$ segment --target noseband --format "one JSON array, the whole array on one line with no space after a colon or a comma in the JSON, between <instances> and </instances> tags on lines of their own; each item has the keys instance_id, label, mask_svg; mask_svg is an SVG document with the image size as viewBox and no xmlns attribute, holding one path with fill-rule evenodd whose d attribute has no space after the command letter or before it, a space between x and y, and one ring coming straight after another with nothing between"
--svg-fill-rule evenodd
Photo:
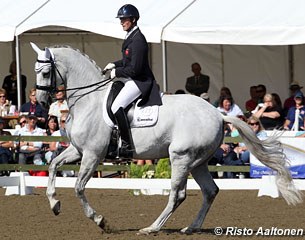
<instances>
[{"instance_id":1,"label":"noseband","mask_svg":"<svg viewBox=\"0 0 305 240\"><path fill-rule=\"evenodd\" d=\"M55 63L52 57L50 57L50 60L45 60L45 61L37 59L37 62L40 63L47 64L51 64L50 76L51 78L51 84L49 85L44 86L36 84L36 89L46 91L51 95L52 95L58 91L57 89L56 78L56 71L60 77L63 84L65 85L63 78L55 64Z\"/></svg>"}]
</instances>

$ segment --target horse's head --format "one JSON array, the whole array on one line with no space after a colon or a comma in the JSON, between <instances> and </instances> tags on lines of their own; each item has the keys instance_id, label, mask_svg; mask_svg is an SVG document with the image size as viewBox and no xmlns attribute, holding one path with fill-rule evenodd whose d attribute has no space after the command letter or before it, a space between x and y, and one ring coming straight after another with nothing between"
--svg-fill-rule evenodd
<instances>
[{"instance_id":1,"label":"horse's head","mask_svg":"<svg viewBox=\"0 0 305 240\"><path fill-rule=\"evenodd\" d=\"M31 45L34 50L37 54L38 55L37 60L35 64L36 80L36 93L37 101L45 106L48 102L48 98L49 100L50 95L56 91L56 78L55 63L55 59L54 55L50 49L46 47L44 51L38 48L38 46L33 43L31 43Z\"/></svg>"}]
</instances>

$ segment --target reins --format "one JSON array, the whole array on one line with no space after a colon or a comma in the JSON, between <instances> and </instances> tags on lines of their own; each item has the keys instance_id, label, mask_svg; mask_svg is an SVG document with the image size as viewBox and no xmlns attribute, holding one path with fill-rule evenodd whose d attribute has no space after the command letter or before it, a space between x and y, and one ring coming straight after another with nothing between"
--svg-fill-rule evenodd
<instances>
[{"instance_id":1,"label":"reins","mask_svg":"<svg viewBox=\"0 0 305 240\"><path fill-rule=\"evenodd\" d=\"M47 60L45 61L37 59L37 62L42 63L47 63L51 64L51 85L45 86L37 85L36 83L36 89L46 91L51 95L55 93L56 92L64 92L69 91L86 89L92 87L102 84L93 90L96 90L106 85L112 81L114 79L110 77L109 77L98 82L84 86L72 88L67 88L62 76L57 67L54 60L53 60L52 56L50 56L50 60ZM58 74L62 82L65 86L65 89L63 90L58 90L56 84L56 71ZM102 72L103 76L107 71L103 70Z\"/></svg>"}]
</instances>

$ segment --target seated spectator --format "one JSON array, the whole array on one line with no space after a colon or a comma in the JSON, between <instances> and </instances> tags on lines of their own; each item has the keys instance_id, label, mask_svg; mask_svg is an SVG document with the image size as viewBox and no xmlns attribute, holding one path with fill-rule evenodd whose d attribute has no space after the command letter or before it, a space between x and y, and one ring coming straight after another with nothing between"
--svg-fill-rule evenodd
<instances>
[{"instance_id":1,"label":"seated spectator","mask_svg":"<svg viewBox=\"0 0 305 240\"><path fill-rule=\"evenodd\" d=\"M250 153L248 149L244 143L240 142L238 146L234 148L234 151L238 157L234 160L239 160L236 162L238 166L239 165L248 164L250 161ZM247 122L248 124L256 134L257 137L261 140L263 140L267 138L267 134L262 125L259 119L254 116L251 116L248 120Z\"/></svg>"},{"instance_id":2,"label":"seated spectator","mask_svg":"<svg viewBox=\"0 0 305 240\"><path fill-rule=\"evenodd\" d=\"M44 165L41 154L42 142L36 142L24 141L19 143L19 164L29 164L33 163L36 165ZM27 117L27 122L24 127L21 128L14 133L14 135L27 136L43 136L44 132L41 128L37 127L37 116L34 114L29 114Z\"/></svg>"},{"instance_id":3,"label":"seated spectator","mask_svg":"<svg viewBox=\"0 0 305 240\"><path fill-rule=\"evenodd\" d=\"M15 127L16 131L17 130L25 126L27 121L27 116L25 115L20 115L18 119L18 123Z\"/></svg>"},{"instance_id":4,"label":"seated spectator","mask_svg":"<svg viewBox=\"0 0 305 240\"><path fill-rule=\"evenodd\" d=\"M52 134L58 130L59 130L59 126L57 117L52 115L48 117L47 123L46 134L47 136L51 136Z\"/></svg>"},{"instance_id":5,"label":"seated spectator","mask_svg":"<svg viewBox=\"0 0 305 240\"><path fill-rule=\"evenodd\" d=\"M48 136L52 136L52 134L58 130L59 130L59 126L57 117L55 116L49 116L48 120L47 121L47 126L45 135ZM50 146L49 142L44 142L43 145L44 151L46 152L50 150Z\"/></svg>"},{"instance_id":6,"label":"seated spectator","mask_svg":"<svg viewBox=\"0 0 305 240\"><path fill-rule=\"evenodd\" d=\"M260 85L257 85L256 89L257 99L258 104L261 103L265 102L264 101L264 97L266 94L266 86L262 84L258 84Z\"/></svg>"},{"instance_id":7,"label":"seated spectator","mask_svg":"<svg viewBox=\"0 0 305 240\"><path fill-rule=\"evenodd\" d=\"M13 160L13 155L11 149L13 146L13 142L11 141L0 141L0 164L7 164L12 162ZM11 136L11 134L9 131L5 131L3 130L5 121L1 118L0 119L0 136ZM1 171L0 174L1 176Z\"/></svg>"},{"instance_id":8,"label":"seated spectator","mask_svg":"<svg viewBox=\"0 0 305 240\"><path fill-rule=\"evenodd\" d=\"M49 163L57 156L67 148L70 144L71 143L67 142L61 141L63 142L50 142L49 146L49 150L46 154L45 157L47 162ZM59 130L55 131L52 135L53 136L60 136L64 137L67 136L65 125L66 119L67 119L67 115L66 114L62 114L60 120L60 126ZM62 175L65 176L71 177L74 176L74 171L62 171Z\"/></svg>"},{"instance_id":9,"label":"seated spectator","mask_svg":"<svg viewBox=\"0 0 305 240\"><path fill-rule=\"evenodd\" d=\"M275 102L274 97L270 94L266 94L264 97L264 102L263 104L259 104L253 113L253 116L259 118L265 130L272 130L276 128L281 127L283 123L282 121L281 114L281 107L277 106Z\"/></svg>"},{"instance_id":10,"label":"seated spectator","mask_svg":"<svg viewBox=\"0 0 305 240\"><path fill-rule=\"evenodd\" d=\"M27 102L21 106L20 111L20 112L26 112L30 114L34 114L37 118L37 126L41 128L45 128L47 117L47 112L45 108L37 102L36 95L36 90L37 89L33 88L29 91L29 102Z\"/></svg>"},{"instance_id":11,"label":"seated spectator","mask_svg":"<svg viewBox=\"0 0 305 240\"><path fill-rule=\"evenodd\" d=\"M285 100L284 103L283 109L284 111L284 116L286 116L288 112L288 111L291 107L295 106L295 103L294 98L296 93L301 91L301 90L303 87L298 84L300 83L296 82L292 82L290 85L289 91L290 89L290 97Z\"/></svg>"},{"instance_id":12,"label":"seated spectator","mask_svg":"<svg viewBox=\"0 0 305 240\"><path fill-rule=\"evenodd\" d=\"M223 158L223 164L225 165L234 166L238 166L245 165L250 163L250 153L247 147L244 143L241 142L231 150L227 156ZM263 127L261 123L257 117L253 116L251 116L247 121L248 124L251 128L256 134L257 137L261 140L263 140L267 138L267 133L265 132ZM233 178L237 175L234 173L227 173L228 178L229 177L233 177Z\"/></svg>"},{"instance_id":13,"label":"seated spectator","mask_svg":"<svg viewBox=\"0 0 305 240\"><path fill-rule=\"evenodd\" d=\"M58 118L58 122L60 121L60 117L61 117L63 111L64 111L68 112L69 108L68 107L67 101L65 99L65 88L64 86L60 86L56 89L58 90L55 95L56 99L56 101L51 104L50 107L48 114L50 116L55 116Z\"/></svg>"},{"instance_id":14,"label":"seated spectator","mask_svg":"<svg viewBox=\"0 0 305 240\"><path fill-rule=\"evenodd\" d=\"M0 116L6 116L9 112L10 104L8 99L7 101L7 97L6 90L2 88L0 88Z\"/></svg>"},{"instance_id":15,"label":"seated spectator","mask_svg":"<svg viewBox=\"0 0 305 240\"><path fill-rule=\"evenodd\" d=\"M219 107L217 107L218 110L223 113L229 116L236 116L243 115L243 113L242 111L237 104L235 104L232 97L226 95L221 97L219 103Z\"/></svg>"},{"instance_id":16,"label":"seated spectator","mask_svg":"<svg viewBox=\"0 0 305 240\"><path fill-rule=\"evenodd\" d=\"M289 108L283 128L287 130L292 130L296 131L305 130L305 124L304 126L305 120L305 114L304 97L302 93L303 92L298 91L294 96L295 106ZM297 122L295 118L297 112L295 111L298 110L298 117Z\"/></svg>"},{"instance_id":17,"label":"seated spectator","mask_svg":"<svg viewBox=\"0 0 305 240\"><path fill-rule=\"evenodd\" d=\"M247 112L249 112L253 111L256 107L258 103L257 92L256 93L257 89L257 86L251 86L250 89L250 94L251 98L247 101L246 100L245 107Z\"/></svg>"},{"instance_id":18,"label":"seated spectator","mask_svg":"<svg viewBox=\"0 0 305 240\"><path fill-rule=\"evenodd\" d=\"M224 96L229 96L233 97L232 96L230 89L227 87L222 87L220 91L220 93L219 97L213 104L216 108L219 107L219 103L221 98Z\"/></svg>"}]
</instances>

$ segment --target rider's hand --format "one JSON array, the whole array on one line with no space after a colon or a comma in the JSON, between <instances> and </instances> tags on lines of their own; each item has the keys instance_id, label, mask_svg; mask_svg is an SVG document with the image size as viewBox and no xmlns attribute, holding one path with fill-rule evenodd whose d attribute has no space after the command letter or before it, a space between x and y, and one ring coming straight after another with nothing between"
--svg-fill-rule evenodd
<instances>
[{"instance_id":1,"label":"rider's hand","mask_svg":"<svg viewBox=\"0 0 305 240\"><path fill-rule=\"evenodd\" d=\"M111 78L115 78L116 77L115 70L116 69L112 69L110 75Z\"/></svg>"},{"instance_id":2,"label":"rider's hand","mask_svg":"<svg viewBox=\"0 0 305 240\"><path fill-rule=\"evenodd\" d=\"M115 64L111 63L108 63L104 69L104 71L111 70L115 68Z\"/></svg>"}]
</instances>

